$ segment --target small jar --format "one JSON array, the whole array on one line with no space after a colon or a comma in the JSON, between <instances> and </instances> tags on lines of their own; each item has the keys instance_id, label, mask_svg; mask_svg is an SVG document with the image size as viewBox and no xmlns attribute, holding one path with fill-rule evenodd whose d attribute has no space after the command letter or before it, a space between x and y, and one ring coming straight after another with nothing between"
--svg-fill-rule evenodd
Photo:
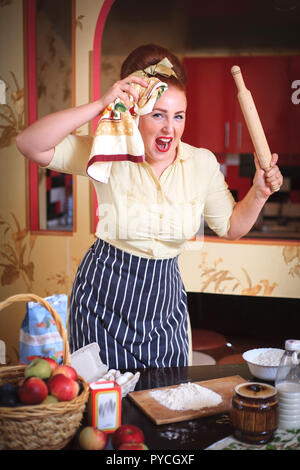
<instances>
[{"instance_id":1,"label":"small jar","mask_svg":"<svg viewBox=\"0 0 300 470\"><path fill-rule=\"evenodd\" d=\"M253 382L239 384L235 388L235 392L232 400L232 404L230 412L230 417L233 428L233 432L236 438L241 441L254 444L263 444L272 440L278 423L278 401L276 388L268 384Z\"/></svg>"}]
</instances>

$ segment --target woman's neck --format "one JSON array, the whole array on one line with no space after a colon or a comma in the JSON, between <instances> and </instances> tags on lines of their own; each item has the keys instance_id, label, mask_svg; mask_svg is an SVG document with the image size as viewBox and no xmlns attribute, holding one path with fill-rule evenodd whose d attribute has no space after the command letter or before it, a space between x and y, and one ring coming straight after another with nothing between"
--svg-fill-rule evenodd
<instances>
[{"instance_id":1,"label":"woman's neck","mask_svg":"<svg viewBox=\"0 0 300 470\"><path fill-rule=\"evenodd\" d=\"M173 157L168 160L157 161L153 160L148 160L146 155L146 161L151 167L157 178L159 179L165 170L174 163L176 159L176 154L175 157Z\"/></svg>"}]
</instances>

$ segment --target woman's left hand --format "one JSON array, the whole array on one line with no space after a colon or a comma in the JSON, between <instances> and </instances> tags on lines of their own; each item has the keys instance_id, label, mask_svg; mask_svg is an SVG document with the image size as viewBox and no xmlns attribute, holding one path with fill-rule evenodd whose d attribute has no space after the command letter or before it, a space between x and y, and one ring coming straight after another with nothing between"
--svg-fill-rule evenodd
<instances>
[{"instance_id":1,"label":"woman's left hand","mask_svg":"<svg viewBox=\"0 0 300 470\"><path fill-rule=\"evenodd\" d=\"M271 158L270 168L268 171L264 171L261 167L258 159L256 153L254 153L254 157L256 169L256 171L253 182L257 197L266 199L274 192L272 187L280 188L283 182L283 177L277 164L278 158L278 154L272 154L272 160Z\"/></svg>"}]
</instances>

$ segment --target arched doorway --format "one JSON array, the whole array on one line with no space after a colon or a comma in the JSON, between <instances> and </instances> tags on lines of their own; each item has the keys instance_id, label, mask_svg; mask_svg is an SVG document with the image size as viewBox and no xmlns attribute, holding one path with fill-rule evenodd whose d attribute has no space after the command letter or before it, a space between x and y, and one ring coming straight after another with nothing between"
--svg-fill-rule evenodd
<instances>
[{"instance_id":1,"label":"arched doorway","mask_svg":"<svg viewBox=\"0 0 300 470\"><path fill-rule=\"evenodd\" d=\"M95 30L93 46L93 99L97 100L119 77L120 66L125 57L136 47L143 44L155 42L169 48L180 57L184 55L186 31L188 24L189 12L192 4L176 0L166 0L159 8L160 15L157 14L157 9L144 5L138 0L105 0L99 14ZM96 230L97 220L97 198L94 190L92 190L93 212L92 230ZM93 122L93 129L96 130L97 118Z\"/></svg>"}]
</instances>

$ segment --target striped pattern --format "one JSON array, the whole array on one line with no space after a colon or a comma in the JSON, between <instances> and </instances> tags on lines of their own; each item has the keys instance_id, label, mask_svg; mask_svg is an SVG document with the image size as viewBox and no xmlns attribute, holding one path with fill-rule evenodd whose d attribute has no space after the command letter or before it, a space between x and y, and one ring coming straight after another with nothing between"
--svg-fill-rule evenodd
<instances>
[{"instance_id":1,"label":"striped pattern","mask_svg":"<svg viewBox=\"0 0 300 470\"><path fill-rule=\"evenodd\" d=\"M166 367L188 365L187 303L186 294L179 271L177 257L166 259L151 259L138 257L118 249L98 238L89 250L80 264L74 283L71 296L70 317L70 348L72 352L92 342L99 343L101 360L111 368L120 370L150 367Z\"/></svg>"}]
</instances>

